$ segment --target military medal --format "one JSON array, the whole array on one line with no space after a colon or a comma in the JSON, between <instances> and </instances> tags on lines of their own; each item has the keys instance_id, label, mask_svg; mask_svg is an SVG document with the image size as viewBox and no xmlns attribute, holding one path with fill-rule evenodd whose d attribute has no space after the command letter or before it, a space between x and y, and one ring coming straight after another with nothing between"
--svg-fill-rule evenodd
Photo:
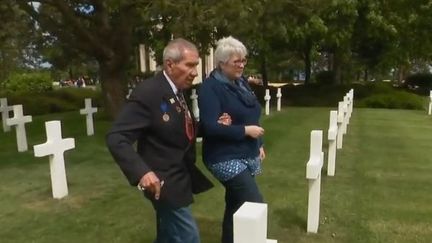
<instances>
[{"instance_id":1,"label":"military medal","mask_svg":"<svg viewBox=\"0 0 432 243\"><path fill-rule=\"evenodd\" d=\"M170 118L168 114L167 113L168 109L168 105L165 101L161 103L160 107L162 112L163 112L162 119L164 122L168 122Z\"/></svg>"},{"instance_id":2,"label":"military medal","mask_svg":"<svg viewBox=\"0 0 432 243\"><path fill-rule=\"evenodd\" d=\"M166 113L164 113L162 117L163 121L168 122L170 118L168 114Z\"/></svg>"},{"instance_id":3,"label":"military medal","mask_svg":"<svg viewBox=\"0 0 432 243\"><path fill-rule=\"evenodd\" d=\"M181 112L181 108L178 106L176 106L176 109L179 114Z\"/></svg>"}]
</instances>

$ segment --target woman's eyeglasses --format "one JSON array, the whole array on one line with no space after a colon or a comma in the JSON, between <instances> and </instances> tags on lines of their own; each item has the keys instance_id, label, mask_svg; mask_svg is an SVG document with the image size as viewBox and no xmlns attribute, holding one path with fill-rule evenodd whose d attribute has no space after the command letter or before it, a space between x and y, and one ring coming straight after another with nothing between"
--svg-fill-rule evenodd
<instances>
[{"instance_id":1,"label":"woman's eyeglasses","mask_svg":"<svg viewBox=\"0 0 432 243\"><path fill-rule=\"evenodd\" d=\"M233 61L232 64L235 66L242 66L240 65L246 66L247 63L247 59L245 57L244 59L238 60Z\"/></svg>"}]
</instances>

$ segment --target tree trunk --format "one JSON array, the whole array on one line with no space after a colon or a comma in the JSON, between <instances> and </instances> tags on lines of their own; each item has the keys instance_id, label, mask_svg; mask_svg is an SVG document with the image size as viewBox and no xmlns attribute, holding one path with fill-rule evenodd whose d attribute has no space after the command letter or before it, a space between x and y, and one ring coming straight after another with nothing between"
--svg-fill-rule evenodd
<instances>
[{"instance_id":1,"label":"tree trunk","mask_svg":"<svg viewBox=\"0 0 432 243\"><path fill-rule=\"evenodd\" d=\"M400 64L398 70L398 82L399 84L402 83L403 80L405 79L407 71L407 66L403 64Z\"/></svg>"},{"instance_id":2,"label":"tree trunk","mask_svg":"<svg viewBox=\"0 0 432 243\"><path fill-rule=\"evenodd\" d=\"M311 50L310 48L306 48L304 53L305 71L305 80L304 84L306 85L310 83L311 71Z\"/></svg>"},{"instance_id":3,"label":"tree trunk","mask_svg":"<svg viewBox=\"0 0 432 243\"><path fill-rule=\"evenodd\" d=\"M364 73L364 82L367 82L368 80L368 70L369 69L365 68Z\"/></svg>"},{"instance_id":4,"label":"tree trunk","mask_svg":"<svg viewBox=\"0 0 432 243\"><path fill-rule=\"evenodd\" d=\"M104 99L105 109L108 114L113 118L118 114L125 100L127 86L125 80L125 76L126 76L124 72L116 68L110 68L109 65L101 64L100 69L100 73L102 92Z\"/></svg>"},{"instance_id":5,"label":"tree trunk","mask_svg":"<svg viewBox=\"0 0 432 243\"><path fill-rule=\"evenodd\" d=\"M268 88L268 80L266 64L266 58L264 55L261 62L261 68L262 78L263 86L266 88Z\"/></svg>"},{"instance_id":6,"label":"tree trunk","mask_svg":"<svg viewBox=\"0 0 432 243\"><path fill-rule=\"evenodd\" d=\"M333 71L336 84L341 84L343 83L342 78L342 66L341 68L342 62L342 58L340 54L338 52L340 51L336 50L333 56Z\"/></svg>"}]
</instances>

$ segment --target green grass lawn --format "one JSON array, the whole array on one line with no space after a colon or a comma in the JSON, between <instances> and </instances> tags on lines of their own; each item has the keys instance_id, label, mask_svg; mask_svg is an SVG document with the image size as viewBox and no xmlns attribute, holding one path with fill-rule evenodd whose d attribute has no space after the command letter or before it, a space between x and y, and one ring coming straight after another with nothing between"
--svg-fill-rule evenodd
<instances>
[{"instance_id":1,"label":"green grass lawn","mask_svg":"<svg viewBox=\"0 0 432 243\"><path fill-rule=\"evenodd\" d=\"M265 139L267 158L264 163L264 173L258 177L259 185L269 206L269 238L277 239L279 243L301 242L430 242L432 237L432 117L426 115L424 111L366 109L355 109L344 142L344 148L337 153L335 177L326 177L326 167L323 168L320 224L318 234L306 234L307 204L307 181L305 177L305 165L309 155L310 130L322 129L326 139L330 108L289 108L262 119L266 132ZM96 116L95 137L86 137L85 118L76 112L33 117L34 122L27 126L28 139L30 151L22 153L16 152L15 132L0 133L0 242L148 242L152 242L155 233L154 214L151 206L135 188L129 186L104 146L104 135L111 123ZM66 166L69 188L69 196L61 200L52 200L48 158L34 158L32 149L33 145L45 142L44 120L62 119L63 137L75 137L76 149L66 152ZM220 227L224 204L222 187L215 181L217 187L197 197L193 209L199 225L203 243L219 243ZM327 140L323 144L326 151Z\"/></svg>"}]
</instances>

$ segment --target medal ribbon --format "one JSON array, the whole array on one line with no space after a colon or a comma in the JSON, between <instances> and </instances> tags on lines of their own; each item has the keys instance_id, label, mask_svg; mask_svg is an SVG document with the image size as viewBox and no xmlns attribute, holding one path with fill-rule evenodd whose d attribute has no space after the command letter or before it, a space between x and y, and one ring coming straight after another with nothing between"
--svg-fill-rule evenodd
<instances>
[{"instance_id":1,"label":"medal ribbon","mask_svg":"<svg viewBox=\"0 0 432 243\"><path fill-rule=\"evenodd\" d=\"M194 137L194 132L193 121L184 97L182 92L178 91L180 92L177 92L177 97L184 112L185 116L185 129L186 135L188 138L190 142L191 142Z\"/></svg>"}]
</instances>

